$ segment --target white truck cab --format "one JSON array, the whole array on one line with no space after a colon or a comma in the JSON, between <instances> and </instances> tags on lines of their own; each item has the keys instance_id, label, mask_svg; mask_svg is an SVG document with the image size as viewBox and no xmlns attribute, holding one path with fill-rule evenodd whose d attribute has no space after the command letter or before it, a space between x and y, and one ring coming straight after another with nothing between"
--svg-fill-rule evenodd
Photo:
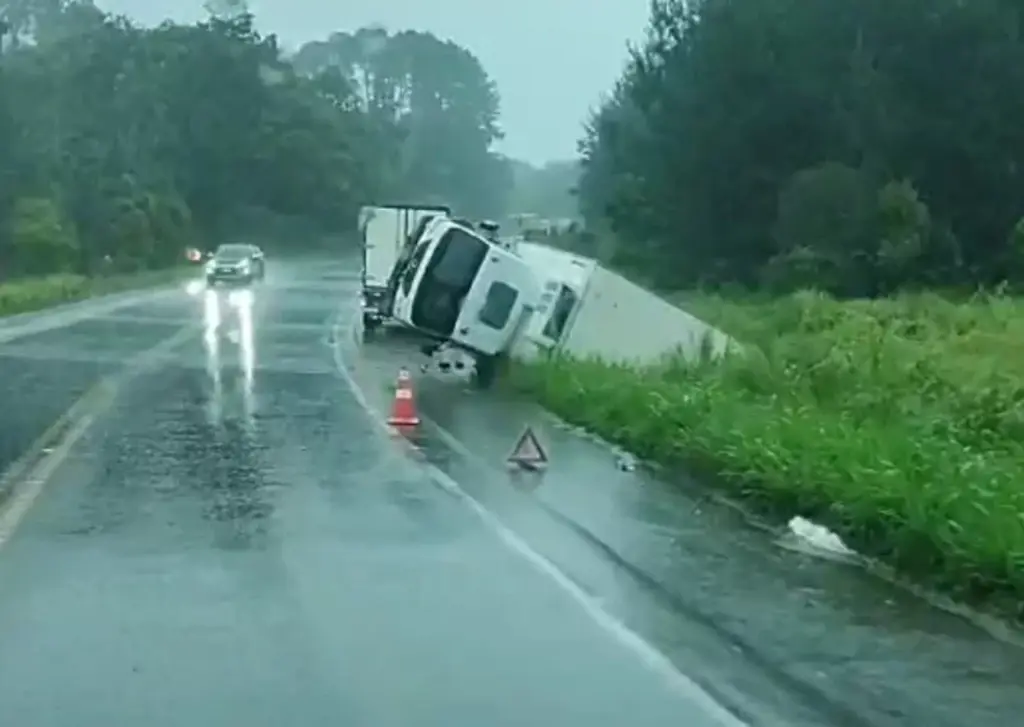
<instances>
[{"instance_id":1,"label":"white truck cab","mask_svg":"<svg viewBox=\"0 0 1024 727\"><path fill-rule=\"evenodd\" d=\"M391 312L393 319L433 338L473 353L477 361L477 371L481 379L487 379L495 357L508 351L520 325L539 298L537 278L530 266L519 256L450 218L436 218L427 225L410 257L399 274Z\"/></svg>"}]
</instances>

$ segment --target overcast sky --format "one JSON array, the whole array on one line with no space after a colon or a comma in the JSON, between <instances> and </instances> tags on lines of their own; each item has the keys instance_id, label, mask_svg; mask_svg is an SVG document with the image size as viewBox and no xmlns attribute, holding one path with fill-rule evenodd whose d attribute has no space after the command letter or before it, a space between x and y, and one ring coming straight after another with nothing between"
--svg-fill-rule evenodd
<instances>
[{"instance_id":1,"label":"overcast sky","mask_svg":"<svg viewBox=\"0 0 1024 727\"><path fill-rule=\"evenodd\" d=\"M536 163L575 156L575 145L588 110L613 83L625 61L627 41L641 38L647 14L648 0L365 0L249 0L262 31L277 33L283 44L293 48L308 40L320 39L337 30L351 30L378 22L391 30L422 29L453 40L476 54L498 85L502 99L502 122L507 134L500 151ZM96 0L100 6L150 24L168 18L191 21L201 17L203 0Z\"/></svg>"}]
</instances>

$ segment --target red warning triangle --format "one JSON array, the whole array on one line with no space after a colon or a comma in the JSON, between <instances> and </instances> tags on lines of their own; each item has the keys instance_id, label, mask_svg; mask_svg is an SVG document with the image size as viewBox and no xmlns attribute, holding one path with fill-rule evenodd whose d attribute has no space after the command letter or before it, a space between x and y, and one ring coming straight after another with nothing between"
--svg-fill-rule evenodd
<instances>
[{"instance_id":1,"label":"red warning triangle","mask_svg":"<svg viewBox=\"0 0 1024 727\"><path fill-rule=\"evenodd\" d=\"M547 454L531 428L527 426L508 458L508 463L533 468L546 466L549 462Z\"/></svg>"}]
</instances>

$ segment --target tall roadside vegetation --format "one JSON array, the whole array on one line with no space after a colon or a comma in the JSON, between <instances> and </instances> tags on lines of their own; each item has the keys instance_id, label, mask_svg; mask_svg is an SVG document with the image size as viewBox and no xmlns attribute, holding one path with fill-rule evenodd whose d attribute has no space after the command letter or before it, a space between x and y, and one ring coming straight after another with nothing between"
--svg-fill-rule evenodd
<instances>
[{"instance_id":1,"label":"tall roadside vegetation","mask_svg":"<svg viewBox=\"0 0 1024 727\"><path fill-rule=\"evenodd\" d=\"M1024 281L1024 125L1024 8L1009 0L869 0L841 4L822 0L653 0L648 31L610 94L589 120L581 147L580 207L589 227L614 241L599 251L607 261L677 293L680 303L744 340L747 352L720 363L631 370L559 359L523 373L526 382L555 409L655 458L689 460L717 473L739 493L767 506L815 517L903 573L975 600L1013 605L1024 602L1024 451L1020 435L1024 381L1020 358L1024 311L1012 294Z\"/></svg>"}]
</instances>

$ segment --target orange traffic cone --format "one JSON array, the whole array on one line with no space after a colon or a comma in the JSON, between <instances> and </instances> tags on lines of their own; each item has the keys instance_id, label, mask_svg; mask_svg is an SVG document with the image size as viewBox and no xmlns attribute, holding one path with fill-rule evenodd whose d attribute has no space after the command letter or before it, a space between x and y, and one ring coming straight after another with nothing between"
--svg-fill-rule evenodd
<instances>
[{"instance_id":1,"label":"orange traffic cone","mask_svg":"<svg viewBox=\"0 0 1024 727\"><path fill-rule=\"evenodd\" d=\"M416 426L420 424L420 420L417 414L413 396L412 381L408 371L403 368L399 373L391 414L388 420L388 424L394 426Z\"/></svg>"}]
</instances>

